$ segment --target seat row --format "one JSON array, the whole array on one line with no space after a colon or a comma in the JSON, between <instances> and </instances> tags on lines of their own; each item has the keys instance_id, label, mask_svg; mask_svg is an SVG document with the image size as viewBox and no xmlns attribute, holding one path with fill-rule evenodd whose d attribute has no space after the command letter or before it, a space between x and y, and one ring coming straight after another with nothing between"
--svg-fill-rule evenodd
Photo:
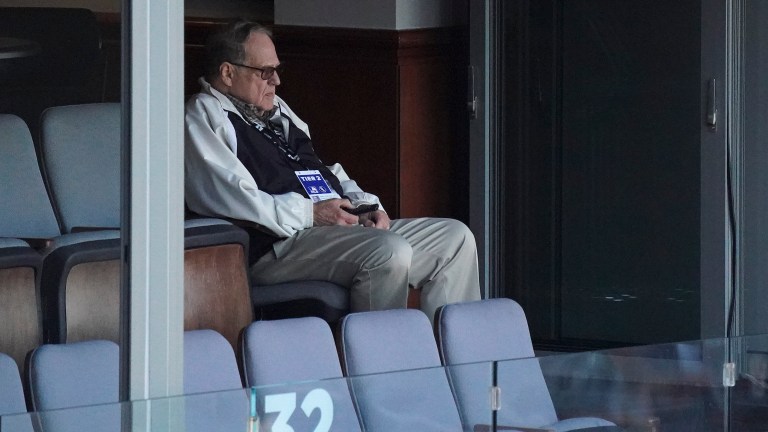
<instances>
[{"instance_id":1,"label":"seat row","mask_svg":"<svg viewBox=\"0 0 768 432\"><path fill-rule=\"evenodd\" d=\"M116 102L50 107L41 114L40 136L36 147L26 124L16 115L0 115L0 200L3 204L0 208L0 311L5 327L0 333L0 351L10 354L20 366L27 352L40 344L93 339L117 340L118 330L121 238L119 229L121 221L120 211L121 107ZM185 221L185 329L212 328L221 333L235 346L239 330L255 317L279 317L293 314L315 314L333 322L348 310L348 291L329 282L313 281L266 286L251 286L247 269L249 233L227 221L216 219L192 219Z\"/></svg>"},{"instance_id":2,"label":"seat row","mask_svg":"<svg viewBox=\"0 0 768 432\"><path fill-rule=\"evenodd\" d=\"M525 317L519 305L506 298L443 306L437 315L435 329L421 310L404 309L349 314L340 321L336 341L327 322L313 317L254 322L244 329L241 344L243 385L254 388L253 392L218 393L202 399L188 398L196 409L187 408L187 430L242 430L250 415L258 419L258 430L423 431L454 431L491 430L491 406L488 396L492 384L501 389L501 408L497 412L497 424L506 430L568 431L589 428L619 430L613 423L597 418L558 419L538 363L534 357ZM28 375L34 410L117 401L117 346L104 340L38 348L31 356ZM241 384L232 349L216 332L202 330L185 333L184 394L240 388ZM77 416L79 431L100 430L120 418L117 412L107 418L81 413ZM524 359L493 381L486 361Z\"/></svg>"}]
</instances>

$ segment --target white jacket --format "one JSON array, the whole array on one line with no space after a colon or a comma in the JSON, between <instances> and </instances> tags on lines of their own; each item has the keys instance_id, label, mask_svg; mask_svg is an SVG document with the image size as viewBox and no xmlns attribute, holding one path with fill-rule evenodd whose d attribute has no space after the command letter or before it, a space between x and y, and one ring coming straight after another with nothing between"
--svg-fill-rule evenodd
<instances>
[{"instance_id":1,"label":"white jacket","mask_svg":"<svg viewBox=\"0 0 768 432\"><path fill-rule=\"evenodd\" d=\"M298 231L313 226L313 204L311 200L295 192L278 195L271 195L260 190L254 179L237 157L237 141L234 128L228 117L228 111L240 115L228 98L201 79L202 90L187 102L185 110L185 201L190 210L201 215L234 219L255 223L279 237L290 237ZM377 196L363 192L338 163L328 167L340 181L344 194L352 200L353 205L360 203L380 203ZM281 113L287 115L295 125L309 136L308 126L279 97L275 97L275 104L278 108L277 116ZM288 131L286 119L283 131Z\"/></svg>"}]
</instances>

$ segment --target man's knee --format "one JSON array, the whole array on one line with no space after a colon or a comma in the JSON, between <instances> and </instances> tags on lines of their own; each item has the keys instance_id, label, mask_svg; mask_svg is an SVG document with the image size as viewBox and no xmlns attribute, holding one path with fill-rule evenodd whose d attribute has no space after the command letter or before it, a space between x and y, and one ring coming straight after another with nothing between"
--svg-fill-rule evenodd
<instances>
[{"instance_id":1,"label":"man's knee","mask_svg":"<svg viewBox=\"0 0 768 432\"><path fill-rule=\"evenodd\" d=\"M401 236L387 231L385 235L377 236L375 248L370 253L365 265L369 269L385 266L392 268L402 269L407 270L410 266L412 261L413 251L411 245Z\"/></svg>"},{"instance_id":2,"label":"man's knee","mask_svg":"<svg viewBox=\"0 0 768 432\"><path fill-rule=\"evenodd\" d=\"M470 248L474 250L476 249L476 243L474 235L470 229L462 222L454 219L445 219L446 228L445 229L447 239L452 242L456 242L460 248Z\"/></svg>"}]
</instances>

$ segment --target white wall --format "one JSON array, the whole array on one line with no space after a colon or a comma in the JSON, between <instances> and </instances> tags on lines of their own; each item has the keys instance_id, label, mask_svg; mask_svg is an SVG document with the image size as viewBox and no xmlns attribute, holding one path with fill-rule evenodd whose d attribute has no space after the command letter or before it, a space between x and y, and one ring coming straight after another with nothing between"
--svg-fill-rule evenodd
<instances>
[{"instance_id":1,"label":"white wall","mask_svg":"<svg viewBox=\"0 0 768 432\"><path fill-rule=\"evenodd\" d=\"M274 0L274 24L307 26L398 30L449 26L461 24L466 20L466 0Z\"/></svg>"}]
</instances>

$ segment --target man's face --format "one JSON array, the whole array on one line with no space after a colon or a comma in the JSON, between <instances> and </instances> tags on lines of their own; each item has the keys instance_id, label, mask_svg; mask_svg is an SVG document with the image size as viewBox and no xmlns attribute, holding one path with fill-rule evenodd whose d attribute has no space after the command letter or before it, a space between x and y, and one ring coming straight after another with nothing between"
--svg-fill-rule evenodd
<instances>
[{"instance_id":1,"label":"man's face","mask_svg":"<svg viewBox=\"0 0 768 432\"><path fill-rule=\"evenodd\" d=\"M267 79L262 79L260 71L241 66L233 65L222 72L230 78L229 94L241 100L254 105L259 109L266 111L273 108L276 88L281 83L277 72ZM280 63L273 43L269 36L261 32L252 32L243 43L245 54L242 65L258 68L277 67Z\"/></svg>"}]
</instances>

